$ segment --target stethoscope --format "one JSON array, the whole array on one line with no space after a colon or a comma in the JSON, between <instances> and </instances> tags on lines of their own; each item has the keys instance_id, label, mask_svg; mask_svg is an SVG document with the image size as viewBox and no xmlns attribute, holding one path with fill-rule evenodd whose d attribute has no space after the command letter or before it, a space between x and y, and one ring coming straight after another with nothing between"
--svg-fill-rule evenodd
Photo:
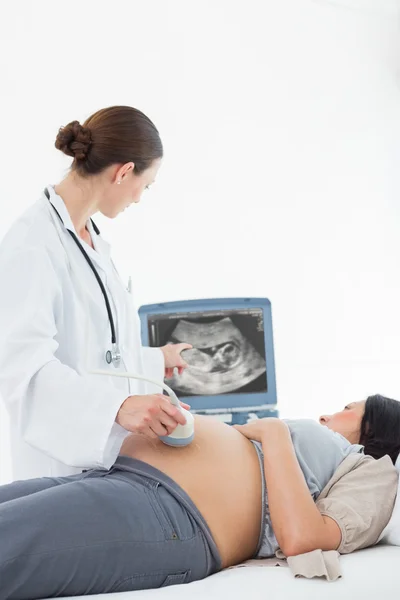
<instances>
[{"instance_id":1,"label":"stethoscope","mask_svg":"<svg viewBox=\"0 0 400 600\"><path fill-rule=\"evenodd\" d=\"M194 422L193 415L182 407L174 391L164 382L155 381L147 377L133 373L117 371L110 372L106 370L90 370L90 373L96 375L131 378L148 382L160 387L168 392L170 402L186 415L186 424L182 425L178 424L174 431L169 435L159 437L163 442L168 445L185 447L194 440ZM68 230L87 262L95 276L103 295L107 309L111 332L111 337L112 349L106 351L105 358L107 363L119 367L121 360L121 355L117 345L115 327L110 304L104 285L93 263L74 232ZM64 227L64 223L59 213L52 203L50 197L49 190L45 188L44 193ZM92 225L96 234L100 236L100 231L91 218ZM88 334L86 338L88 344Z\"/></svg>"},{"instance_id":2,"label":"stethoscope","mask_svg":"<svg viewBox=\"0 0 400 600\"><path fill-rule=\"evenodd\" d=\"M111 350L106 350L105 359L108 365L112 363L115 367L119 367L121 362L121 354L118 347L116 339L116 333L115 326L110 304L105 287L92 261L85 250L75 233L68 229L68 231L84 257L92 271L97 281L103 295L106 306L111 332ZM45 188L44 193L50 204L59 218L62 224L64 225L63 220L51 201L49 192L47 188ZM96 234L100 236L100 231L92 219L91 220L92 225Z\"/></svg>"}]
</instances>

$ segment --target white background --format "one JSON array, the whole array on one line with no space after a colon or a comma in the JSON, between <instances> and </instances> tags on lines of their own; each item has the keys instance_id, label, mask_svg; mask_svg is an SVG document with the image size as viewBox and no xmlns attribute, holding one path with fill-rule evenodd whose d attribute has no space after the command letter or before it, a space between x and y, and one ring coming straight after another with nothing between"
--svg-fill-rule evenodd
<instances>
[{"instance_id":1,"label":"white background","mask_svg":"<svg viewBox=\"0 0 400 600\"><path fill-rule=\"evenodd\" d=\"M152 302L220 296L263 296L272 300L279 408L282 417L314 417L376 392L400 399L400 235L400 63L399 4L397 0L137 0L122 1L83 0L22 2L14 0L0 10L1 118L0 238L18 215L37 199L46 184L59 182L71 162L53 148L58 127L76 119L82 121L97 109L114 104L130 104L144 111L158 126L165 148L165 160L156 184L141 203L113 221L97 218L103 235L112 243L114 259L125 278L132 274L137 305ZM1 409L0 482L10 481L7 418Z\"/></svg>"}]
</instances>

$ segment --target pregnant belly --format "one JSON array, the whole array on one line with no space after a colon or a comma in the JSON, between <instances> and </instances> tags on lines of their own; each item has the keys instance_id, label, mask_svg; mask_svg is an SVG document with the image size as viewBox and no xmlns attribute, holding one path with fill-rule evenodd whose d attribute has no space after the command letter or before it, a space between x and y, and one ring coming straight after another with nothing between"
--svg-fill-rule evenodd
<instances>
[{"instance_id":1,"label":"pregnant belly","mask_svg":"<svg viewBox=\"0 0 400 600\"><path fill-rule=\"evenodd\" d=\"M221 555L224 567L240 562L252 556L256 550L261 524L261 474L258 458L253 444L233 428L213 418L197 415L195 419L195 438L191 445L184 448L176 448L167 446L158 440L151 440L142 436L133 434L126 439L121 449L121 454L141 460L153 466L166 474L185 490L207 522Z\"/></svg>"}]
</instances>

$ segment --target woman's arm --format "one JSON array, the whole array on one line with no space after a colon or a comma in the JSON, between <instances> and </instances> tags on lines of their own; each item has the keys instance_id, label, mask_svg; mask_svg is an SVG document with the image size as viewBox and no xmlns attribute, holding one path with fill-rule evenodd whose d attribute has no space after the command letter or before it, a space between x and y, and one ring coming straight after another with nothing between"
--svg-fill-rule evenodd
<instances>
[{"instance_id":1,"label":"woman's arm","mask_svg":"<svg viewBox=\"0 0 400 600\"><path fill-rule=\"evenodd\" d=\"M339 526L333 519L321 515L313 500L296 457L288 426L281 420L273 418L268 418L250 423L244 426L235 426L239 431L248 438L261 442L264 454L264 467L271 521L274 532L280 547L286 556L302 554L316 549L329 550L337 549L341 541L341 534Z\"/></svg>"}]
</instances>

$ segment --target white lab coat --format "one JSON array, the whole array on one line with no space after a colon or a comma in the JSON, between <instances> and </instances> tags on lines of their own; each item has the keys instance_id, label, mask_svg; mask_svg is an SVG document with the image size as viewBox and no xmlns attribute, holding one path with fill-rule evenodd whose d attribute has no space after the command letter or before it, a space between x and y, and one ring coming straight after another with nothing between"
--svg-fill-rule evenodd
<instances>
[{"instance_id":1,"label":"white lab coat","mask_svg":"<svg viewBox=\"0 0 400 600\"><path fill-rule=\"evenodd\" d=\"M111 348L111 334L104 298L94 275L67 229L75 230L62 198L56 194L52 186L48 186L52 202L63 220L63 226L44 194L12 227L0 245L0 393L10 413L13 479L71 474L93 467L111 467L128 432L114 421L122 402L130 395L162 392L161 388L137 380L88 374L90 370L101 369L116 372L116 367L106 364L105 351ZM140 339L140 321L132 301L111 260L109 245L95 233L89 220L88 225L96 250L82 242L103 281L111 304L122 360L119 370L139 373L162 382L164 375L164 358L160 349L142 347Z\"/></svg>"}]
</instances>

